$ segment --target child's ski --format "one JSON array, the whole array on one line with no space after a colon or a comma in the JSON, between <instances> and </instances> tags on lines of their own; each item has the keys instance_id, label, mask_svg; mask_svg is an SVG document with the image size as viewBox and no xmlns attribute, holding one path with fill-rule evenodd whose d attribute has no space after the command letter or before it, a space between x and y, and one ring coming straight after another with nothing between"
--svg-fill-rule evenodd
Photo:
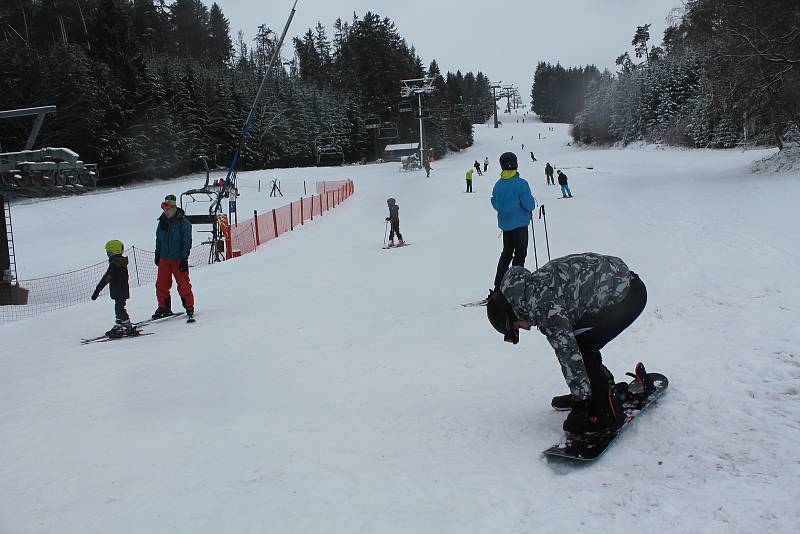
<instances>
[{"instance_id":1,"label":"child's ski","mask_svg":"<svg viewBox=\"0 0 800 534\"><path fill-rule=\"evenodd\" d=\"M137 329L137 334L133 335L126 335L119 337L110 337L104 334L104 335L92 338L84 339L81 340L81 344L87 344L112 341L128 338L132 338L154 334L150 332L142 332Z\"/></svg>"}]
</instances>

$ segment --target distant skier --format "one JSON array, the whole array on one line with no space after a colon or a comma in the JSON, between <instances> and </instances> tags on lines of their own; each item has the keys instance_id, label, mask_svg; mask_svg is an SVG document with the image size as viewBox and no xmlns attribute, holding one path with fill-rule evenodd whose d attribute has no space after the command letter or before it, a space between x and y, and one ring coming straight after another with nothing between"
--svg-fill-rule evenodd
<instances>
[{"instance_id":1,"label":"distant skier","mask_svg":"<svg viewBox=\"0 0 800 534\"><path fill-rule=\"evenodd\" d=\"M168 194L161 206L163 212L159 218L156 232L155 263L158 268L156 287L156 294L159 306L151 318L155 319L172 315L170 292L173 276L177 284L179 294L188 317L193 319L195 302L189 277L188 257L192 244L191 224L185 217L184 211L176 206L176 197Z\"/></svg>"},{"instance_id":2,"label":"distant skier","mask_svg":"<svg viewBox=\"0 0 800 534\"><path fill-rule=\"evenodd\" d=\"M528 227L532 218L532 213L536 206L536 201L532 193L528 182L519 176L517 156L509 151L500 156L501 177L495 184L492 192L491 203L497 213L498 225L503 232L503 249L498 263L494 286L495 290L499 290L501 281L510 264L517 266L523 266L527 255L528 239Z\"/></svg>"},{"instance_id":3,"label":"distant skier","mask_svg":"<svg viewBox=\"0 0 800 534\"><path fill-rule=\"evenodd\" d=\"M482 176L481 166L479 162L476 159L473 164L473 166L477 172L479 176Z\"/></svg>"},{"instance_id":4,"label":"distant skier","mask_svg":"<svg viewBox=\"0 0 800 534\"><path fill-rule=\"evenodd\" d=\"M544 170L545 172L546 177L547 185L555 185L554 176L553 177L554 170L552 166L551 166L549 162L547 162Z\"/></svg>"},{"instance_id":5,"label":"distant skier","mask_svg":"<svg viewBox=\"0 0 800 534\"><path fill-rule=\"evenodd\" d=\"M486 172L487 172L489 164L489 160L488 155L486 158L485 156L483 171Z\"/></svg>"},{"instance_id":6,"label":"distant skier","mask_svg":"<svg viewBox=\"0 0 800 534\"><path fill-rule=\"evenodd\" d=\"M521 151L524 151L524 146L525 146L523 142L521 145Z\"/></svg>"},{"instance_id":7,"label":"distant skier","mask_svg":"<svg viewBox=\"0 0 800 534\"><path fill-rule=\"evenodd\" d=\"M474 170L471 167L466 173L466 193L473 193L472 184Z\"/></svg>"},{"instance_id":8,"label":"distant skier","mask_svg":"<svg viewBox=\"0 0 800 534\"><path fill-rule=\"evenodd\" d=\"M648 299L645 284L620 258L592 253L582 253L554 259L533 273L522 267L512 267L502 279L501 290L490 293L487 315L492 325L509 342L516 344L519 340L519 329L530 330L534 325L545 335L555 352L571 394L552 398L551 404L554 408L571 410L562 427L569 434L599 433L616 430L623 424L625 417L620 401L627 391L624 383L615 386L613 374L603 365L600 350L630 325L642 312Z\"/></svg>"},{"instance_id":9,"label":"distant skier","mask_svg":"<svg viewBox=\"0 0 800 534\"><path fill-rule=\"evenodd\" d=\"M423 164L423 166L426 172L426 177L430 177L431 166L429 161L428 158L426 158Z\"/></svg>"},{"instance_id":10,"label":"distant skier","mask_svg":"<svg viewBox=\"0 0 800 534\"><path fill-rule=\"evenodd\" d=\"M558 178L558 182L561 187L562 194L562 198L572 198L572 194L568 185L568 178L566 174L562 173L562 170L557 170Z\"/></svg>"},{"instance_id":11,"label":"distant skier","mask_svg":"<svg viewBox=\"0 0 800 534\"><path fill-rule=\"evenodd\" d=\"M109 264L108 268L97 285L91 297L93 301L97 299L101 291L108 285L110 296L115 304L115 325L105 334L111 338L118 338L128 335L136 335L136 331L131 323L126 308L126 300L130 298L128 266L128 258L123 256L124 244L116 239L106 242L105 250L109 259Z\"/></svg>"},{"instance_id":12,"label":"distant skier","mask_svg":"<svg viewBox=\"0 0 800 534\"><path fill-rule=\"evenodd\" d=\"M395 247L394 239L395 233L399 241L398 246L404 246L405 244L399 229L399 208L394 198L387 199L387 203L389 210L389 215L386 219L390 224L391 227L389 237L389 247Z\"/></svg>"},{"instance_id":13,"label":"distant skier","mask_svg":"<svg viewBox=\"0 0 800 534\"><path fill-rule=\"evenodd\" d=\"M535 157L534 153L531 150L530 154L532 161L532 162L536 162L538 160Z\"/></svg>"}]
</instances>

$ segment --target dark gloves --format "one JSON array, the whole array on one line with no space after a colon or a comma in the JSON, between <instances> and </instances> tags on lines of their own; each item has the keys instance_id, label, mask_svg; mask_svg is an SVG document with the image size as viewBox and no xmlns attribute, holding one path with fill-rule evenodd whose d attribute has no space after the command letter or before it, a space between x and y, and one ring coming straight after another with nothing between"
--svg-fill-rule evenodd
<instances>
[{"instance_id":1,"label":"dark gloves","mask_svg":"<svg viewBox=\"0 0 800 534\"><path fill-rule=\"evenodd\" d=\"M390 217L386 217L387 218L385 219L388 223L390 221Z\"/></svg>"},{"instance_id":2,"label":"dark gloves","mask_svg":"<svg viewBox=\"0 0 800 534\"><path fill-rule=\"evenodd\" d=\"M157 253L154 260L156 266L158 266L159 265L160 257Z\"/></svg>"},{"instance_id":3,"label":"dark gloves","mask_svg":"<svg viewBox=\"0 0 800 534\"><path fill-rule=\"evenodd\" d=\"M180 272L186 272L189 270L188 257L187 259L183 259L180 264L179 269Z\"/></svg>"},{"instance_id":4,"label":"dark gloves","mask_svg":"<svg viewBox=\"0 0 800 534\"><path fill-rule=\"evenodd\" d=\"M98 298L99 295L98 292L94 292L91 297L91 300L94 301Z\"/></svg>"}]
</instances>

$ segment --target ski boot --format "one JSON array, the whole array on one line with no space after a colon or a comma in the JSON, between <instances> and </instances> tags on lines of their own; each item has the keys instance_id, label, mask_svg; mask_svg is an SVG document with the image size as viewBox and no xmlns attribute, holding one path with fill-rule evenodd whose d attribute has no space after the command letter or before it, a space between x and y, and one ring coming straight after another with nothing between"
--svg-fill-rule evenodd
<instances>
[{"instance_id":1,"label":"ski boot","mask_svg":"<svg viewBox=\"0 0 800 534\"><path fill-rule=\"evenodd\" d=\"M192 306L186 306L185 309L187 317L187 322L191 323L195 321L194 316L194 307Z\"/></svg>"},{"instance_id":2,"label":"ski boot","mask_svg":"<svg viewBox=\"0 0 800 534\"><path fill-rule=\"evenodd\" d=\"M388 246L388 248L391 248L395 246L394 239L390 239Z\"/></svg>"},{"instance_id":3,"label":"ski boot","mask_svg":"<svg viewBox=\"0 0 800 534\"><path fill-rule=\"evenodd\" d=\"M126 336L132 336L139 335L139 331L134 327L130 320L122 321L118 320L113 328L105 333L109 338L116 339Z\"/></svg>"},{"instance_id":4,"label":"ski boot","mask_svg":"<svg viewBox=\"0 0 800 534\"><path fill-rule=\"evenodd\" d=\"M160 305L151 317L154 320L159 319L173 315L173 313L171 310L171 299L167 298L163 307Z\"/></svg>"},{"instance_id":5,"label":"ski boot","mask_svg":"<svg viewBox=\"0 0 800 534\"><path fill-rule=\"evenodd\" d=\"M404 246L405 244L404 240L400 239L399 242L398 246Z\"/></svg>"}]
</instances>

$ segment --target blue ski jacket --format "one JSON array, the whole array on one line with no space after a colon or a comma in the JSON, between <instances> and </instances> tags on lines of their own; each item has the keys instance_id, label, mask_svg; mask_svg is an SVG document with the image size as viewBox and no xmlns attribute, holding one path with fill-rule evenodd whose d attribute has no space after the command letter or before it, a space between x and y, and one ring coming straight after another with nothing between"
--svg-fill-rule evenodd
<instances>
[{"instance_id":1,"label":"blue ski jacket","mask_svg":"<svg viewBox=\"0 0 800 534\"><path fill-rule=\"evenodd\" d=\"M188 258L192 243L192 236L191 223L185 218L183 210L178 208L176 214L170 219L163 214L158 219L159 223L156 230L156 243L155 254L164 259L181 260Z\"/></svg>"},{"instance_id":2,"label":"blue ski jacket","mask_svg":"<svg viewBox=\"0 0 800 534\"><path fill-rule=\"evenodd\" d=\"M492 191L491 204L497 212L498 225L504 232L527 226L531 222L532 213L537 204L527 181L522 178L517 173L510 177L501 177L494 186Z\"/></svg>"}]
</instances>

